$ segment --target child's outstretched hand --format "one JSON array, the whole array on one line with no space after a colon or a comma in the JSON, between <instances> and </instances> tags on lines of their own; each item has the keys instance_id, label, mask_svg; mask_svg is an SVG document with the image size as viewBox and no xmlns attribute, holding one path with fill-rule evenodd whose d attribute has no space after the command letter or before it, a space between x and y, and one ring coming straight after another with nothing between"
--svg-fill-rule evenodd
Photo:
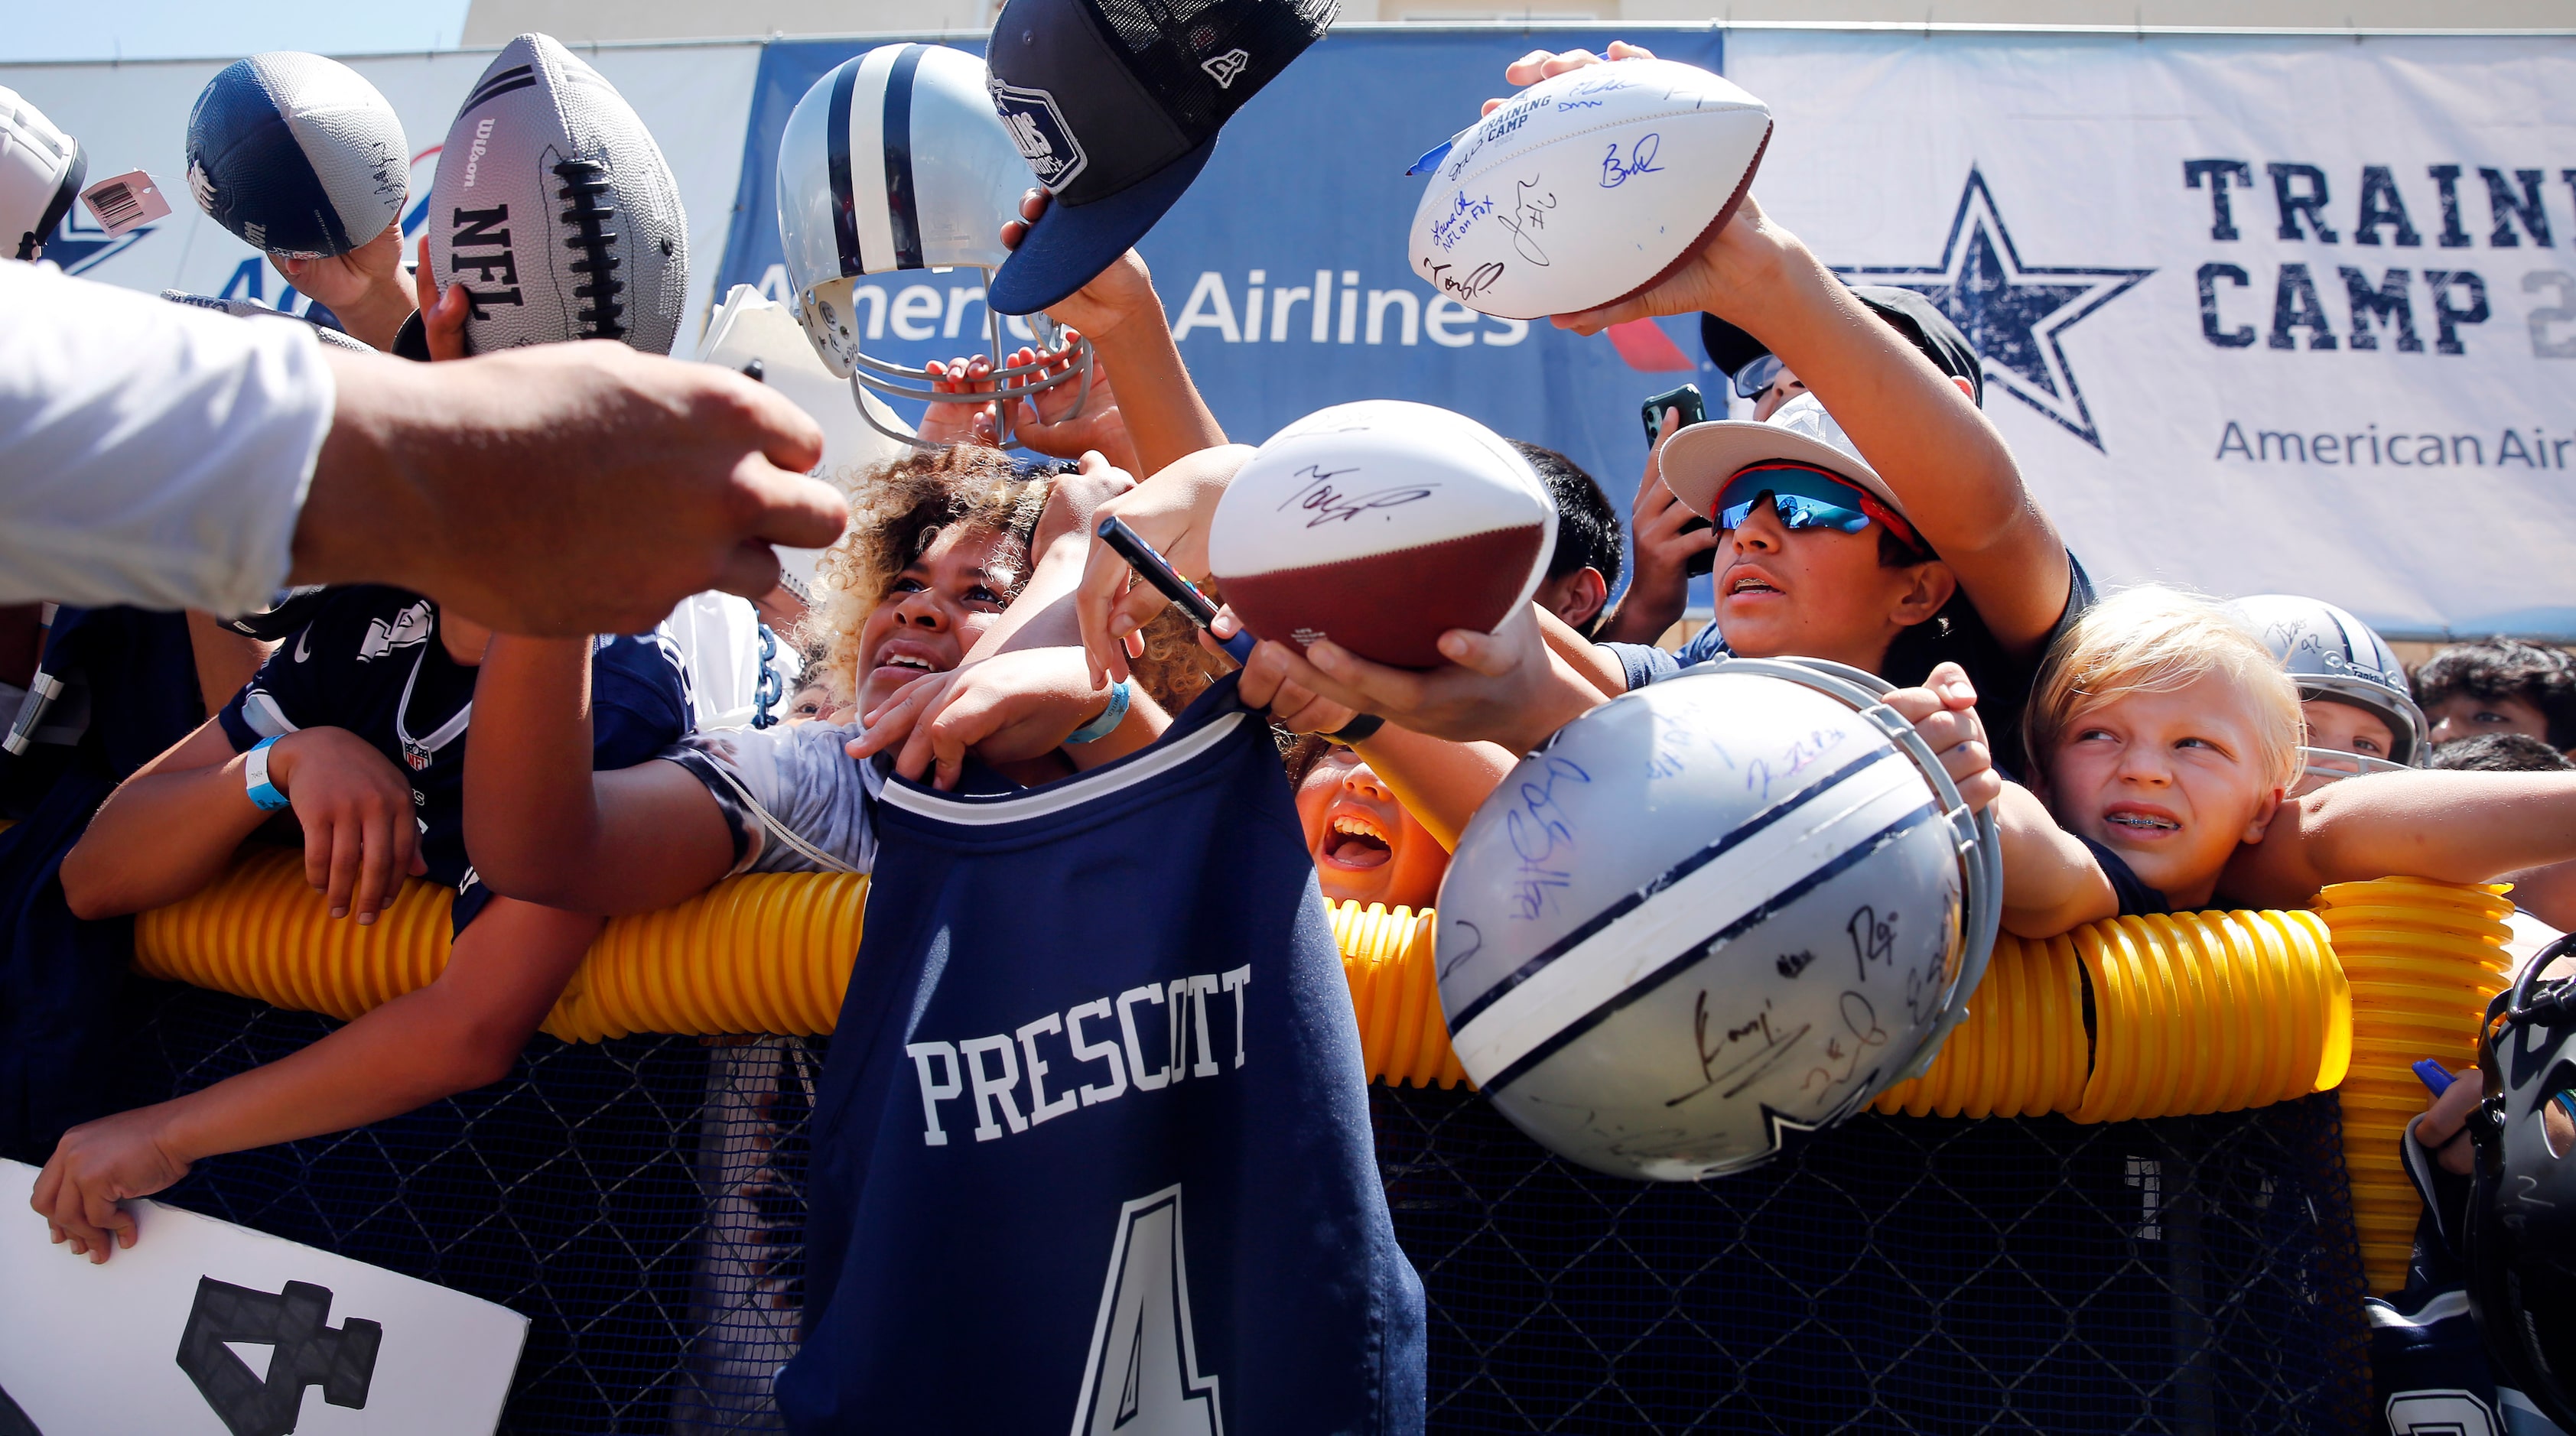
<instances>
[{"instance_id":1,"label":"child's outstretched hand","mask_svg":"<svg viewBox=\"0 0 2576 1436\"><path fill-rule=\"evenodd\" d=\"M2454 1074L2454 1080L2411 1125L2409 1136L2434 1155L2443 1170L2462 1176L2473 1174L2473 1149L2465 1131L2466 1119L2477 1106L2483 1091L2481 1074L2473 1068Z\"/></svg>"},{"instance_id":2,"label":"child's outstretched hand","mask_svg":"<svg viewBox=\"0 0 2576 1436\"><path fill-rule=\"evenodd\" d=\"M168 1147L152 1108L120 1113L72 1128L62 1138L34 1184L30 1206L48 1221L52 1241L103 1264L117 1247L133 1247L137 1224L118 1202L162 1191L188 1174L191 1162Z\"/></svg>"},{"instance_id":3,"label":"child's outstretched hand","mask_svg":"<svg viewBox=\"0 0 2576 1436\"><path fill-rule=\"evenodd\" d=\"M922 442L935 445L962 442L992 444L995 440L989 396L994 386L989 377L993 365L988 357L960 357L945 361L931 360L923 367L937 393L960 396L957 401L934 402L927 405L915 436Z\"/></svg>"},{"instance_id":4,"label":"child's outstretched hand","mask_svg":"<svg viewBox=\"0 0 2576 1436\"><path fill-rule=\"evenodd\" d=\"M315 726L283 736L269 750L270 782L287 796L304 833L307 882L327 894L332 918L355 912L360 925L370 925L397 893L403 876L424 874L427 868L417 850L418 827L410 784L378 750L346 729Z\"/></svg>"},{"instance_id":5,"label":"child's outstretched hand","mask_svg":"<svg viewBox=\"0 0 2576 1436\"><path fill-rule=\"evenodd\" d=\"M1032 451L1071 461L1087 451L1099 451L1117 467L1132 474L1141 473L1141 464L1118 407L1105 360L1094 350L1087 394L1078 376L1028 399L1011 400L1013 434ZM1063 329L1060 345L1043 356L1029 347L1019 350L1008 359L1014 365L1033 363L1044 357L1050 374L1068 370L1074 362L1074 349L1083 337L1077 329Z\"/></svg>"},{"instance_id":6,"label":"child's outstretched hand","mask_svg":"<svg viewBox=\"0 0 2576 1436\"><path fill-rule=\"evenodd\" d=\"M1059 324L1089 332L1097 340L1139 315L1150 314L1155 324L1164 323L1162 310L1145 263L1131 247L1069 297L1045 311ZM1015 249L1052 202L1050 194L1041 187L1025 191L1020 204L1020 219L1004 223L998 236L1006 249Z\"/></svg>"},{"instance_id":7,"label":"child's outstretched hand","mask_svg":"<svg viewBox=\"0 0 2576 1436\"><path fill-rule=\"evenodd\" d=\"M915 679L862 717L867 732L846 746L851 758L865 758L902 744L894 764L898 774L917 781L935 766L932 785L944 791L955 787L969 749L988 764L1006 764L1040 757L1063 745L1067 737L1103 712L1108 700L1103 687L1094 687L1082 654L1069 646L1010 650L948 672ZM1141 695L1132 702L1150 708Z\"/></svg>"},{"instance_id":8,"label":"child's outstretched hand","mask_svg":"<svg viewBox=\"0 0 2576 1436\"><path fill-rule=\"evenodd\" d=\"M1894 690L1883 701L1909 720L1937 756L1971 811L1985 811L2002 793L2002 777L1993 769L1991 749L1975 710L1976 692L1959 664L1945 661L1933 670L1922 687Z\"/></svg>"}]
</instances>

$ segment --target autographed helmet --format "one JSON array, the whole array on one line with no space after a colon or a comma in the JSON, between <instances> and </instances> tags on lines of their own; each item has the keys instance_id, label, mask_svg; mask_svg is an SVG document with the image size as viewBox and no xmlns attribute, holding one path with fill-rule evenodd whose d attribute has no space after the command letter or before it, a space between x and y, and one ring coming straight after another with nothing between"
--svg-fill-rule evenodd
<instances>
[{"instance_id":1,"label":"autographed helmet","mask_svg":"<svg viewBox=\"0 0 2576 1436\"><path fill-rule=\"evenodd\" d=\"M2545 967L2576 950L2576 935L2547 944L2527 962L2515 986L2492 1002L2478 1043L2483 1097L2467 1125L2475 1155L2472 1186L2461 1246L2471 1309L2487 1347L2505 1376L2561 1428L2576 1431L2576 978L2537 981Z\"/></svg>"},{"instance_id":2,"label":"autographed helmet","mask_svg":"<svg viewBox=\"0 0 2576 1436\"><path fill-rule=\"evenodd\" d=\"M792 111L780 140L777 182L780 233L795 313L819 355L835 374L882 395L920 401L944 401L926 370L892 363L863 353L863 339L881 331L882 307L863 325L855 309L859 277L902 271L964 267L982 271L987 289L1007 254L998 235L1032 182L1028 166L992 105L983 61L955 48L914 43L882 46L847 61L818 80ZM1003 318L986 306L995 413L1007 446L1010 403L1071 382L1087 402L1090 379L1090 344L1081 342L1070 367L1006 366ZM1039 314L1030 317L1042 349L1053 347L1057 330ZM870 424L909 441L888 428L862 403Z\"/></svg>"},{"instance_id":3,"label":"autographed helmet","mask_svg":"<svg viewBox=\"0 0 2576 1436\"><path fill-rule=\"evenodd\" d=\"M2316 599L2290 595L2260 595L2236 600L2236 606L2294 679L2302 700L2327 699L2357 706L2385 721L2393 738L2388 763L2399 766L2421 766L2430 724L2412 697L2404 668L2389 644L2367 625L2342 608Z\"/></svg>"},{"instance_id":4,"label":"autographed helmet","mask_svg":"<svg viewBox=\"0 0 2576 1436\"><path fill-rule=\"evenodd\" d=\"M1971 813L1914 727L1880 700L1889 685L1861 671L1814 660L1730 659L1611 700L1569 724L1516 768L1468 824L1440 890L1436 944L1441 1004L1462 1066L1514 1124L1562 1157L1617 1176L1687 1181L1748 1169L1776 1155L1784 1130L1829 1127L1929 1064L1984 973L2000 921L2001 859L1993 815Z\"/></svg>"},{"instance_id":5,"label":"autographed helmet","mask_svg":"<svg viewBox=\"0 0 2576 1436\"><path fill-rule=\"evenodd\" d=\"M0 86L0 255L30 261L39 257L46 240L69 211L86 175L86 157L77 142L12 90Z\"/></svg>"}]
</instances>

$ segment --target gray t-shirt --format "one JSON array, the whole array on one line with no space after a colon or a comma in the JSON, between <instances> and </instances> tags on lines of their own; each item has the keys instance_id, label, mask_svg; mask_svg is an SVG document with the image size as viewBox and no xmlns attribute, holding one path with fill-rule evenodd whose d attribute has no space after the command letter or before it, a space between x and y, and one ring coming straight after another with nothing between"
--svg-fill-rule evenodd
<instances>
[{"instance_id":1,"label":"gray t-shirt","mask_svg":"<svg viewBox=\"0 0 2576 1436\"><path fill-rule=\"evenodd\" d=\"M876 851L873 812L886 780L877 761L850 759L843 747L863 733L861 726L814 722L763 729L734 729L695 733L656 755L683 768L705 784L725 816L734 843L734 861L727 875L754 872L872 871Z\"/></svg>"}]
</instances>

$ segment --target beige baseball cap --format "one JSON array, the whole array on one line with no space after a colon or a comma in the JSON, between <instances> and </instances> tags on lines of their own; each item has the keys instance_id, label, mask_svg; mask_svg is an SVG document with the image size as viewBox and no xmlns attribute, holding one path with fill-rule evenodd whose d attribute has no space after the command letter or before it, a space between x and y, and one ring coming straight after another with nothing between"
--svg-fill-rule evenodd
<instances>
[{"instance_id":1,"label":"beige baseball cap","mask_svg":"<svg viewBox=\"0 0 2576 1436\"><path fill-rule=\"evenodd\" d=\"M1783 460L1808 465L1851 481L1911 525L1911 516L1838 423L1813 394L1801 394L1785 403L1766 421L1713 421L1685 426L1667 440L1659 461L1662 479L1685 506L1703 517L1713 517L1714 503L1728 481L1751 466Z\"/></svg>"}]
</instances>

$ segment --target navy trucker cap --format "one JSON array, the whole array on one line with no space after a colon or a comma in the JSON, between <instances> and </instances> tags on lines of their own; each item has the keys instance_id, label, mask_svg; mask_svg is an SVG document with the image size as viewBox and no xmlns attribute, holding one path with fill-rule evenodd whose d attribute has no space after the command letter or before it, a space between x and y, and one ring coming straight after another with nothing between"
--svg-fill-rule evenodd
<instances>
[{"instance_id":1,"label":"navy trucker cap","mask_svg":"<svg viewBox=\"0 0 2576 1436\"><path fill-rule=\"evenodd\" d=\"M1985 383L1980 359L1961 328L1927 296L1916 290L1892 286L1849 286L1854 297L1903 336L1946 375L1970 380L1973 401L1982 408ZM1732 376L1770 352L1763 342L1714 315L1703 312L1701 326L1703 345L1711 364Z\"/></svg>"},{"instance_id":2,"label":"navy trucker cap","mask_svg":"<svg viewBox=\"0 0 2576 1436\"><path fill-rule=\"evenodd\" d=\"M995 23L986 56L995 107L1052 202L993 279L987 303L999 313L1024 316L1060 302L1096 276L1145 235L1186 191L1211 156L1223 124L1322 34L1338 11L1338 0L1010 0Z\"/></svg>"}]
</instances>

